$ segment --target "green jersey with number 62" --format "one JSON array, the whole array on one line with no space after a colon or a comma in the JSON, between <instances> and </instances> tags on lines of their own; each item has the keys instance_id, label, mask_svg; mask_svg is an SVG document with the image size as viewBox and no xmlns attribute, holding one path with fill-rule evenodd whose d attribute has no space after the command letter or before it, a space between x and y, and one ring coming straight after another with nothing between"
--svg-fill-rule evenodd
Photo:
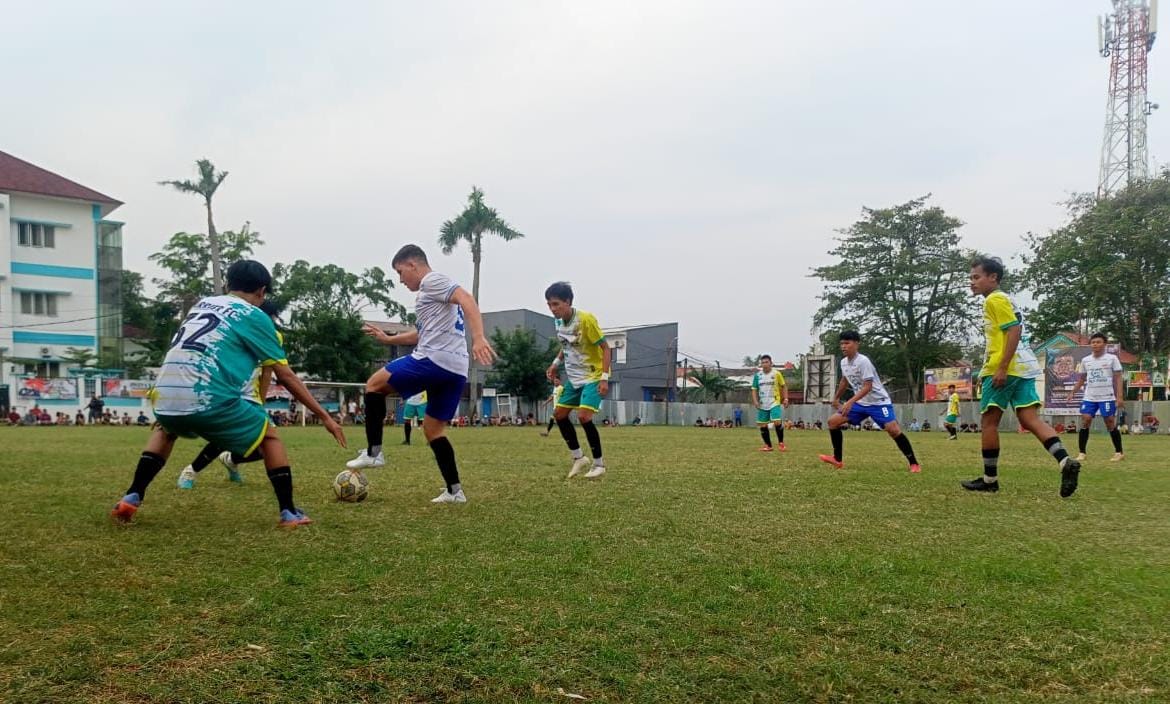
<instances>
[{"instance_id":1,"label":"green jersey with number 62","mask_svg":"<svg viewBox=\"0 0 1170 704\"><path fill-rule=\"evenodd\" d=\"M236 296L222 295L203 299L193 306L177 332L163 363L152 394L156 414L167 416L189 415L209 411L223 404L237 402L241 396L241 388L248 383L256 367L288 363L272 319L259 308Z\"/></svg>"}]
</instances>

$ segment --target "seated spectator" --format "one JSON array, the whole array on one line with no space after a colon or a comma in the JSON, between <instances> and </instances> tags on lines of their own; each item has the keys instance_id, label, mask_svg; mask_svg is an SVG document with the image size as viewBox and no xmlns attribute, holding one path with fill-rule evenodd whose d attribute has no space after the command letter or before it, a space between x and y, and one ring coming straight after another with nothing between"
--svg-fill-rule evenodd
<instances>
[{"instance_id":1,"label":"seated spectator","mask_svg":"<svg viewBox=\"0 0 1170 704\"><path fill-rule=\"evenodd\" d=\"M39 412L33 409L29 409L23 417L22 420L22 424L28 426L35 426L39 420Z\"/></svg>"},{"instance_id":2,"label":"seated spectator","mask_svg":"<svg viewBox=\"0 0 1170 704\"><path fill-rule=\"evenodd\" d=\"M82 409L79 409L74 419L74 424L78 426L85 425L85 416Z\"/></svg>"},{"instance_id":3,"label":"seated spectator","mask_svg":"<svg viewBox=\"0 0 1170 704\"><path fill-rule=\"evenodd\" d=\"M125 426L129 426L133 424L133 422L128 412L124 412L122 418L120 419L121 425Z\"/></svg>"},{"instance_id":4,"label":"seated spectator","mask_svg":"<svg viewBox=\"0 0 1170 704\"><path fill-rule=\"evenodd\" d=\"M927 420L922 422L921 429L922 432L930 432L932 428L931 423Z\"/></svg>"},{"instance_id":5,"label":"seated spectator","mask_svg":"<svg viewBox=\"0 0 1170 704\"><path fill-rule=\"evenodd\" d=\"M136 420L138 426L145 426L149 425L149 419L141 409Z\"/></svg>"},{"instance_id":6,"label":"seated spectator","mask_svg":"<svg viewBox=\"0 0 1170 704\"><path fill-rule=\"evenodd\" d=\"M914 432L920 431L922 427L917 418L913 418L911 422L909 429Z\"/></svg>"},{"instance_id":7,"label":"seated spectator","mask_svg":"<svg viewBox=\"0 0 1170 704\"><path fill-rule=\"evenodd\" d=\"M1159 419L1151 414L1152 415L1147 415L1143 422L1143 424L1148 432L1152 434L1157 433L1160 423Z\"/></svg>"},{"instance_id":8,"label":"seated spectator","mask_svg":"<svg viewBox=\"0 0 1170 704\"><path fill-rule=\"evenodd\" d=\"M642 421L640 417L641 416L636 416L633 420L631 424L631 425L636 426L637 426L641 425Z\"/></svg>"},{"instance_id":9,"label":"seated spectator","mask_svg":"<svg viewBox=\"0 0 1170 704\"><path fill-rule=\"evenodd\" d=\"M1063 422L1058 422L1053 426L1053 430L1057 433L1065 433L1065 426Z\"/></svg>"},{"instance_id":10,"label":"seated spectator","mask_svg":"<svg viewBox=\"0 0 1170 704\"><path fill-rule=\"evenodd\" d=\"M818 420L813 423L813 425L814 429L819 431L823 429L822 421Z\"/></svg>"},{"instance_id":11,"label":"seated spectator","mask_svg":"<svg viewBox=\"0 0 1170 704\"><path fill-rule=\"evenodd\" d=\"M695 423L694 422L695 427L703 427L704 423L702 418L696 418Z\"/></svg>"},{"instance_id":12,"label":"seated spectator","mask_svg":"<svg viewBox=\"0 0 1170 704\"><path fill-rule=\"evenodd\" d=\"M7 418L9 426L18 425L21 423L21 416L17 410L14 408L9 411Z\"/></svg>"}]
</instances>

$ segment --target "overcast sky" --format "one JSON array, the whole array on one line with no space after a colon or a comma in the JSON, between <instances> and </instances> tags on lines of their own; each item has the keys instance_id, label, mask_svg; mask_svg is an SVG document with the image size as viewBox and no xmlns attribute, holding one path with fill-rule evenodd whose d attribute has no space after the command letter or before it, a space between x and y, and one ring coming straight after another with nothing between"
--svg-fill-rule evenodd
<instances>
[{"instance_id":1,"label":"overcast sky","mask_svg":"<svg viewBox=\"0 0 1170 704\"><path fill-rule=\"evenodd\" d=\"M266 263L303 259L355 269L388 263L397 247L412 241L431 251L432 265L471 287L471 257L465 248L445 258L435 244L440 223L458 214L473 183L525 239L485 245L481 305L486 310L525 307L544 311L544 286L560 278L573 282L579 304L609 326L678 320L683 353L726 363L763 352L788 360L807 350L820 287L808 270L827 263L834 231L858 219L862 206L885 207L925 194L964 222L964 244L1008 257L1020 253L1022 233L1059 226L1067 194L1096 188L1109 64L1096 53L1095 16L1111 7L1107 0L874 0L732 2L624 1L242 3L234 2L19 3L5 12L0 148L126 202L111 217L125 221L125 268L157 275L148 259L175 231L206 231L201 202L155 185L157 180L193 178L195 160L204 156L231 173L214 200L220 230L251 222L267 242L257 257ZM1170 56L1163 41L1150 53L1151 99L1168 103L1150 122L1150 153L1159 164L1170 160Z\"/></svg>"}]
</instances>

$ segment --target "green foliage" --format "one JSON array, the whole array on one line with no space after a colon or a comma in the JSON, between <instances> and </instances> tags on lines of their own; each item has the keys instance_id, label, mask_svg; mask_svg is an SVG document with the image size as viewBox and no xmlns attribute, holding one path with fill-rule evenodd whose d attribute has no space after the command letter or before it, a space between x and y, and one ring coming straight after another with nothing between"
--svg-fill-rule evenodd
<instances>
[{"instance_id":1,"label":"green foliage","mask_svg":"<svg viewBox=\"0 0 1170 704\"><path fill-rule=\"evenodd\" d=\"M494 234L507 241L523 237L522 233L514 230L505 220L500 217L495 209L487 206L483 201L484 192L477 187L473 187L466 207L455 219L446 221L441 226L439 241L444 254L450 254L461 241L470 245L477 273L482 251L482 237L485 232ZM475 292L478 302L478 286Z\"/></svg>"},{"instance_id":2,"label":"green foliage","mask_svg":"<svg viewBox=\"0 0 1170 704\"><path fill-rule=\"evenodd\" d=\"M97 354L90 348L72 347L68 347L65 352L61 355L61 360L70 366L79 367L83 367L92 366L97 359Z\"/></svg>"},{"instance_id":3,"label":"green foliage","mask_svg":"<svg viewBox=\"0 0 1170 704\"><path fill-rule=\"evenodd\" d=\"M404 315L404 308L388 294L394 285L379 267L368 268L359 275L332 264L313 265L301 259L291 264L278 263L272 267L274 298L286 311L284 317L287 321L286 345L292 364L308 376L322 380L352 382L364 380L369 375L372 363L379 357L379 346L361 332L362 312L373 307L392 317Z\"/></svg>"},{"instance_id":4,"label":"green foliage","mask_svg":"<svg viewBox=\"0 0 1170 704\"><path fill-rule=\"evenodd\" d=\"M143 353L125 356L121 365L130 378L142 378L146 367L160 366L177 328L179 321L179 306L174 303L150 298L145 295L142 274L130 271L123 271L121 281L121 295L123 323L136 331L133 342L145 348Z\"/></svg>"},{"instance_id":5,"label":"green foliage","mask_svg":"<svg viewBox=\"0 0 1170 704\"><path fill-rule=\"evenodd\" d=\"M545 349L540 349L534 331L518 328L509 333L498 329L492 334L492 343L499 356L488 376L487 383L531 404L537 403L549 396L551 387L545 375L545 371L557 353L558 346L555 340L549 340Z\"/></svg>"},{"instance_id":6,"label":"green foliage","mask_svg":"<svg viewBox=\"0 0 1170 704\"><path fill-rule=\"evenodd\" d=\"M717 402L723 400L728 393L746 386L743 382L724 376L719 370L703 367L691 369L689 374L691 380L701 385L696 389L688 389L686 401L697 403Z\"/></svg>"},{"instance_id":7,"label":"green foliage","mask_svg":"<svg viewBox=\"0 0 1170 704\"><path fill-rule=\"evenodd\" d=\"M1163 353L1170 349L1170 171L1165 171L1157 178L1131 186L1100 201L1087 194L1077 195L1068 202L1069 223L1045 236L1028 233L1029 253L1025 258L1024 281L1039 303L1027 318L1034 341L1045 339L1063 330L1105 333L1131 351Z\"/></svg>"},{"instance_id":8,"label":"green foliage","mask_svg":"<svg viewBox=\"0 0 1170 704\"><path fill-rule=\"evenodd\" d=\"M937 207L926 207L927 196L885 209L863 209L865 217L840 233L836 248L829 252L840 260L835 264L814 269L813 275L825 283L821 306L814 318L815 325L830 329L826 350L837 350L836 334L847 327L857 328L863 337L867 355L873 356L884 347L890 350L889 362L877 362L879 370L896 377L899 385L920 400L923 369L955 358L961 345L976 328L977 302L968 294L969 254L960 249L958 231L962 223Z\"/></svg>"},{"instance_id":9,"label":"green foliage","mask_svg":"<svg viewBox=\"0 0 1170 704\"><path fill-rule=\"evenodd\" d=\"M159 287L159 299L175 306L183 316L197 300L213 294L216 289L209 274L211 263L211 253L207 246L203 235L182 232L174 234L163 249L148 258L170 273L169 277L153 279L153 283ZM220 235L223 261L232 262L250 257L256 247L263 244L260 233L250 230L250 223L246 222L238 232L226 231Z\"/></svg>"},{"instance_id":10,"label":"green foliage","mask_svg":"<svg viewBox=\"0 0 1170 704\"><path fill-rule=\"evenodd\" d=\"M213 291L221 294L224 290L222 276L222 262L226 259L221 244L221 237L215 227L212 209L212 197L229 173L222 171L217 173L211 160L201 159L196 162L199 177L198 181L184 180L174 180L160 181L159 185L170 186L181 192L195 194L203 198L207 215L208 256L211 264ZM233 261L229 256L228 261Z\"/></svg>"}]
</instances>

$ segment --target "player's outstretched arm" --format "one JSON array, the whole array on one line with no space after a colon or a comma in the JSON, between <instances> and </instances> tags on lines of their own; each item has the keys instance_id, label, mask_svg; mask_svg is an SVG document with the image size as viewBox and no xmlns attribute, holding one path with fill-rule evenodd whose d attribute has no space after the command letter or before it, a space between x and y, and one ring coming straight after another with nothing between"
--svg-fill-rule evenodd
<instances>
[{"instance_id":1,"label":"player's outstretched arm","mask_svg":"<svg viewBox=\"0 0 1170 704\"><path fill-rule=\"evenodd\" d=\"M367 323L362 326L362 332L373 338L381 344L388 345L397 345L410 346L417 345L419 338L418 330L412 330L392 335L371 324Z\"/></svg>"},{"instance_id":2,"label":"player's outstretched arm","mask_svg":"<svg viewBox=\"0 0 1170 704\"><path fill-rule=\"evenodd\" d=\"M317 417L321 419L325 428L336 440L341 447L347 447L347 441L343 431L340 426L312 395L290 366L286 364L274 365L274 374L280 384Z\"/></svg>"},{"instance_id":3,"label":"player's outstretched arm","mask_svg":"<svg viewBox=\"0 0 1170 704\"><path fill-rule=\"evenodd\" d=\"M478 362L485 365L490 365L496 358L495 350L485 336L481 312L474 298L463 287L457 287L451 296L451 302L460 306L463 310L464 318L472 344L472 356Z\"/></svg>"}]
</instances>

